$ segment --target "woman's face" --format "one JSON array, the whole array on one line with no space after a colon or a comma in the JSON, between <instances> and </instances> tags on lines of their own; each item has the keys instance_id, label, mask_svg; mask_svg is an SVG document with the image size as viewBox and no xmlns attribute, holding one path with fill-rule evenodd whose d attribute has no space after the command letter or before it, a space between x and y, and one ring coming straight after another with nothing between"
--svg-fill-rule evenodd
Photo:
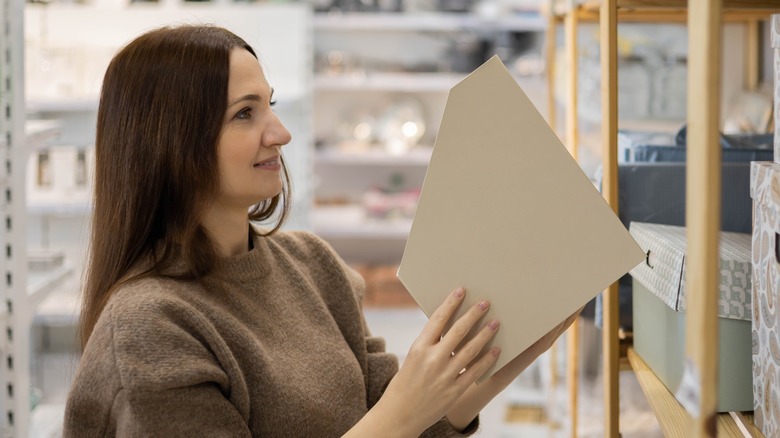
<instances>
[{"instance_id":1,"label":"woman's face","mask_svg":"<svg viewBox=\"0 0 780 438\"><path fill-rule=\"evenodd\" d=\"M217 152L220 175L220 191L217 202L226 207L239 207L245 209L254 204L279 194L282 189L280 148L291 141L291 135L272 110L273 99L273 91L266 80L258 61L251 53L242 48L233 48L230 57L230 67L228 87L228 104L218 144Z\"/></svg>"}]
</instances>

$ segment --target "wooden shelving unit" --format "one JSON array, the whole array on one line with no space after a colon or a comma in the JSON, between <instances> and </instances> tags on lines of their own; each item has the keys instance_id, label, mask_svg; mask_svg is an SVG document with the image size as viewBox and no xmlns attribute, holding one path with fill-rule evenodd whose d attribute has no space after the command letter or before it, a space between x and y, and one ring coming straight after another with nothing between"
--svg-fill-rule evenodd
<instances>
[{"instance_id":1,"label":"wooden shelving unit","mask_svg":"<svg viewBox=\"0 0 780 438\"><path fill-rule=\"evenodd\" d=\"M718 290L718 249L720 225L721 153L718 143L720 110L721 33L723 22L742 22L748 26L747 52L757 52L758 21L767 19L772 13L780 13L780 4L775 0L593 0L580 3L569 1L550 10L550 26L564 23L566 55L568 62L566 112L566 141L573 155L577 156L576 80L577 26L580 21L599 22L601 64L603 165L604 171L602 191L610 206L617 212L618 189L617 182L617 22L648 22L687 23L689 31L688 80L688 155L686 220L688 237L688 314L686 330L686 356L693 394L688 411L684 409L663 386L635 353L629 349L628 358L667 436L713 437L719 432L726 436L761 436L747 416L739 414L724 416L716 413L717 389L717 295L711 292ZM605 437L619 437L618 375L620 368L618 329L618 284L614 284L603 293L603 356L605 407ZM572 415L572 435L576 436L577 389L576 348L571 348L569 360L570 395ZM747 86L756 86L758 76L757 57L747 55ZM569 343L577 344L577 328L573 325ZM554 32L548 32L548 39L554 38ZM548 56L549 63L555 58Z\"/></svg>"},{"instance_id":2,"label":"wooden shelving unit","mask_svg":"<svg viewBox=\"0 0 780 438\"><path fill-rule=\"evenodd\" d=\"M691 418L673 395L657 377L644 361L633 349L629 348L627 358L644 392L665 436L671 437L686 436L689 430ZM742 437L746 436L755 437L762 437L761 433L752 423L752 412L744 413L722 413L717 415L717 427L718 435L722 437Z\"/></svg>"}]
</instances>

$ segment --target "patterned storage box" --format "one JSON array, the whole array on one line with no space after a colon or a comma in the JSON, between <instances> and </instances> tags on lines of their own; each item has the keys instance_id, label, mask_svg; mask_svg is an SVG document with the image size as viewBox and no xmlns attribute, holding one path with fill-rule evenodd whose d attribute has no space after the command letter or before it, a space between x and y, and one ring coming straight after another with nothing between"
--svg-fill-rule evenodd
<instances>
[{"instance_id":1,"label":"patterned storage box","mask_svg":"<svg viewBox=\"0 0 780 438\"><path fill-rule=\"evenodd\" d=\"M780 437L780 164L768 162L753 162L751 166L751 195L753 199L753 213L754 219L752 251L753 285L753 366L755 423L767 437Z\"/></svg>"},{"instance_id":2,"label":"patterned storage box","mask_svg":"<svg viewBox=\"0 0 780 438\"><path fill-rule=\"evenodd\" d=\"M774 54L774 100L775 127L774 144L774 161L780 164L780 14L772 15L772 21L771 42Z\"/></svg>"},{"instance_id":3,"label":"patterned storage box","mask_svg":"<svg viewBox=\"0 0 780 438\"><path fill-rule=\"evenodd\" d=\"M647 254L646 262L639 265L630 272L633 278L634 348L671 392L676 394L682 378L685 354L686 304L685 282L687 237L685 227L631 222L630 233ZM751 344L751 260L750 256L751 234L722 232L720 236L720 276L718 322L719 332L718 379L719 393L718 412L753 410L753 390Z\"/></svg>"}]
</instances>

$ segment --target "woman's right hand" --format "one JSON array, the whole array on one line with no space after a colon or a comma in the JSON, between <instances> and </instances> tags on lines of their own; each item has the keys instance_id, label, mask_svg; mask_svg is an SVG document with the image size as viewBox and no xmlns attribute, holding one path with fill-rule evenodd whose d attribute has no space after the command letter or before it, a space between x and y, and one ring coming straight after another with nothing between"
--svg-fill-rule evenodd
<instances>
[{"instance_id":1,"label":"woman's right hand","mask_svg":"<svg viewBox=\"0 0 780 438\"><path fill-rule=\"evenodd\" d=\"M384 394L375 407L385 416L396 419L396 431L402 436L417 436L444 416L457 399L497 360L500 351L496 346L478 357L486 345L495 334L499 325L497 321L491 321L484 325L472 339L458 349L461 342L488 310L489 302L481 301L470 309L442 336L446 327L464 298L465 290L460 288L449 294L445 301L433 314L411 347L402 367L389 384Z\"/></svg>"}]
</instances>

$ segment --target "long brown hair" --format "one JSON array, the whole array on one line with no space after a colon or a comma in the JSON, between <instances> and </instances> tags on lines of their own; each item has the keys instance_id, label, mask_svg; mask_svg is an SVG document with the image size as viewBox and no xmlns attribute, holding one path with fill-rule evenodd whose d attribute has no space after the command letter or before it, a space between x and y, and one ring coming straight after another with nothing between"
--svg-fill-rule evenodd
<instances>
[{"instance_id":1,"label":"long brown hair","mask_svg":"<svg viewBox=\"0 0 780 438\"><path fill-rule=\"evenodd\" d=\"M237 47L246 49L256 57L254 50L242 39L227 30L212 26L182 26L156 29L142 35L120 50L111 61L103 81L97 118L94 199L89 256L86 266L79 331L82 348L86 345L95 325L113 290L126 281L148 275L161 275L187 280L196 280L209 272L217 259L215 246L201 223L203 214L219 189L219 173L216 150L226 109L231 50ZM289 206L289 180L285 167L282 193L249 209L248 220L266 220L278 213L277 222L268 234L278 230L287 214ZM169 269L180 260L185 270L174 273Z\"/></svg>"}]
</instances>

